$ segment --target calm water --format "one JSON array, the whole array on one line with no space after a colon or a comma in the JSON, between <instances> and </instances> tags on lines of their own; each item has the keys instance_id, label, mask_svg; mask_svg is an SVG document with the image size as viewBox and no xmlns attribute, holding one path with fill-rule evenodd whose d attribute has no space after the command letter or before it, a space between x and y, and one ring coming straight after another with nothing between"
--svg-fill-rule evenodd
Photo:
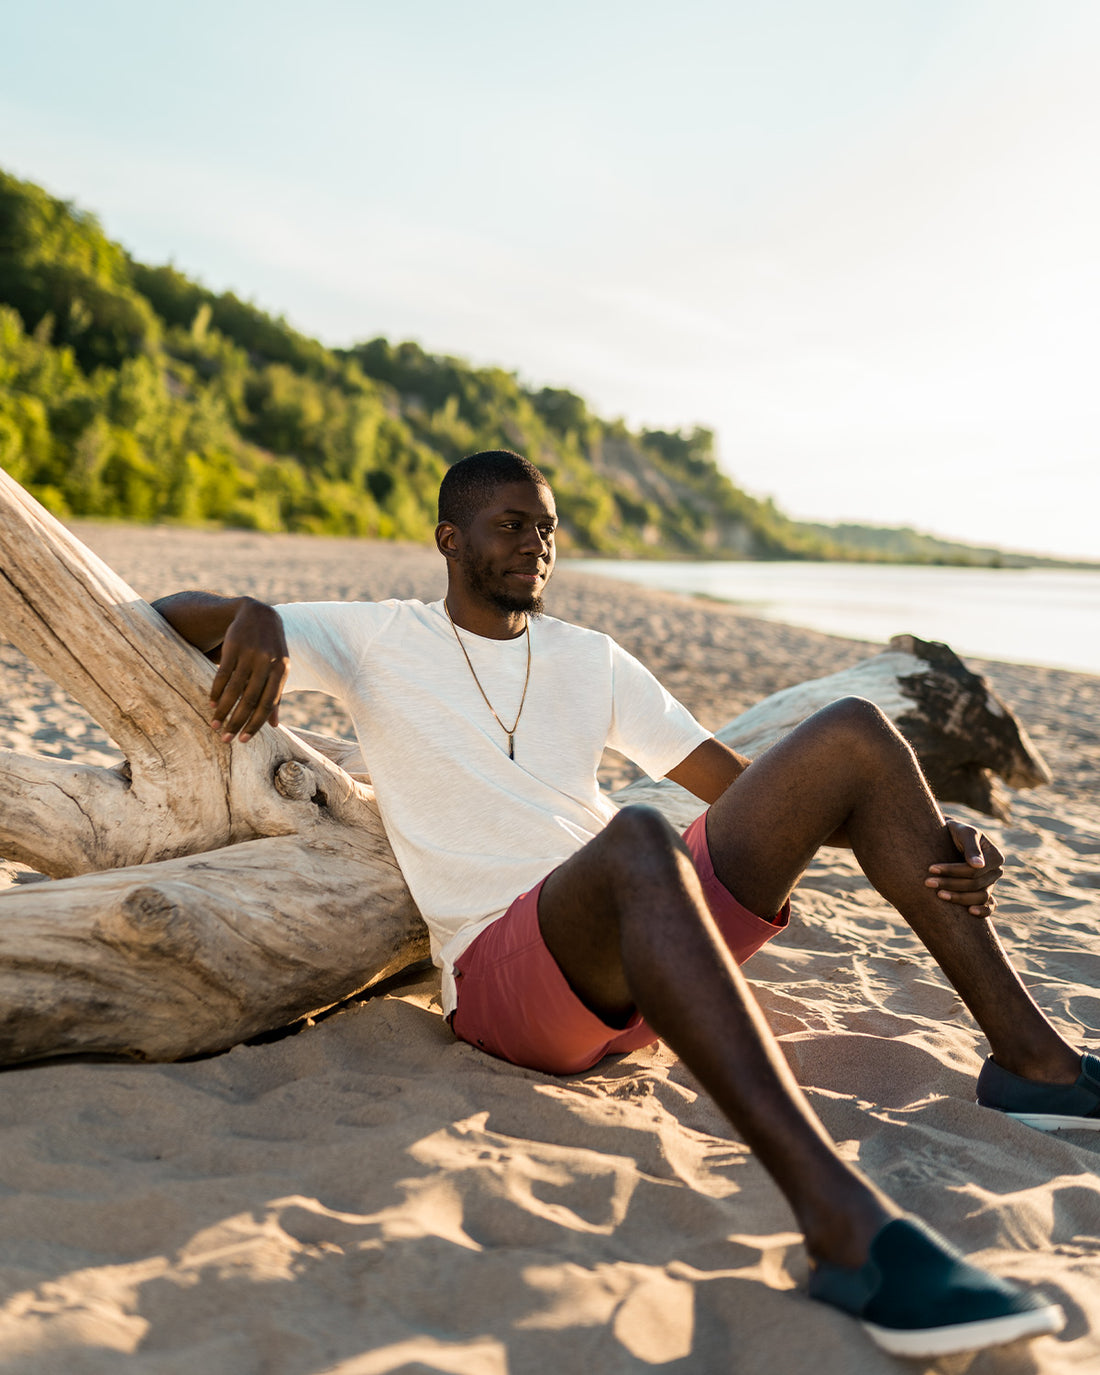
<instances>
[{"instance_id":1,"label":"calm water","mask_svg":"<svg viewBox=\"0 0 1100 1375\"><path fill-rule=\"evenodd\" d=\"M733 602L755 615L839 635L879 642L903 632L948 643L960 654L1075 669L1100 674L1100 571L1004 570L818 563L664 563L627 561L569 560L563 566L676 592L704 595Z\"/></svg>"}]
</instances>

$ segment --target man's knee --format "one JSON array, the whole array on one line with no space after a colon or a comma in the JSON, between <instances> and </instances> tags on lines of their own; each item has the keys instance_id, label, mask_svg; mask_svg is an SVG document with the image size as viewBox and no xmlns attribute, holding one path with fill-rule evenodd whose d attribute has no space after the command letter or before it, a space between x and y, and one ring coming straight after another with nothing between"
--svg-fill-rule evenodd
<instances>
[{"instance_id":1,"label":"man's knee","mask_svg":"<svg viewBox=\"0 0 1100 1375\"><path fill-rule=\"evenodd\" d=\"M647 805L631 805L620 810L604 831L612 863L619 865L633 878L644 876L651 881L659 883L665 876L676 877L687 853L679 834L659 811Z\"/></svg>"},{"instance_id":2,"label":"man's knee","mask_svg":"<svg viewBox=\"0 0 1100 1375\"><path fill-rule=\"evenodd\" d=\"M810 720L837 754L846 757L858 757L865 752L886 749L908 748L891 721L877 705L869 700L858 696L849 696L840 699L819 710Z\"/></svg>"}]
</instances>

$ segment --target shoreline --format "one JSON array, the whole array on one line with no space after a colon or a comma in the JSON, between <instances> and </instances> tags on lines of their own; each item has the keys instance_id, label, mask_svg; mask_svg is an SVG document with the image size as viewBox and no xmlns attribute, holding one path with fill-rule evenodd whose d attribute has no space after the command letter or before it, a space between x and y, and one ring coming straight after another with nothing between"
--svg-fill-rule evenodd
<instances>
[{"instance_id":1,"label":"shoreline","mask_svg":"<svg viewBox=\"0 0 1100 1375\"><path fill-rule=\"evenodd\" d=\"M736 606L743 613L824 633L879 642L897 633L899 624L924 639L949 643L961 656L1099 675L1100 667L1100 569L989 569L915 565L819 564L784 562L652 563L575 560L578 571Z\"/></svg>"},{"instance_id":2,"label":"shoreline","mask_svg":"<svg viewBox=\"0 0 1100 1375\"><path fill-rule=\"evenodd\" d=\"M415 1368L464 1375L547 1375L564 1365L618 1375L654 1370L803 1370L811 1349L815 1375L894 1375L898 1363L873 1347L856 1323L805 1298L807 1263L787 1208L755 1159L664 1045L603 1062L588 1074L561 1080L504 1064L454 1040L439 1015L438 974L418 971L292 1035L182 1064L47 1062L4 1075L4 1150L0 1155L0 1370L9 1375L64 1369L82 1375L375 1375ZM1071 1375L1100 1361L1096 1135L1048 1137L975 1106L974 1079L987 1049L969 1016L905 925L866 882L849 852L823 849L797 890L793 925L745 968L766 1017L827 1130L878 1184L992 1270L1041 1288L1068 1311L1064 1335L963 1359L971 1375L1025 1367L1034 1375ZM1055 771L1052 786L1013 794L1013 817L1002 825L952 807L984 828L1008 855L997 926L1035 996L1074 1044L1100 1045L1100 676L967 658L1011 705ZM547 597L547 613L605 629L641 658L712 730L777 688L842 669L877 646L754 618L730 607L592 578L563 566ZM277 600L442 595L443 566L433 549L348 540L80 525L76 531L147 599L192 585ZM85 714L7 644L0 644L0 747L103 762L117 757ZM287 697L286 723L347 734L340 711L315 693ZM0 861L0 891L19 869Z\"/></svg>"}]
</instances>

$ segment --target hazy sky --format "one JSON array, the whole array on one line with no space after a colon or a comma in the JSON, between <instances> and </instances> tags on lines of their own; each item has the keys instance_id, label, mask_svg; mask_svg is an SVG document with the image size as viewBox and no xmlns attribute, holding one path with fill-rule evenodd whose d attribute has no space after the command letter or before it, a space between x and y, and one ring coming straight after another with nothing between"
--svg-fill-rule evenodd
<instances>
[{"instance_id":1,"label":"hazy sky","mask_svg":"<svg viewBox=\"0 0 1100 1375\"><path fill-rule=\"evenodd\" d=\"M715 428L723 463L738 482L799 517L909 524L969 540L1100 558L1100 388L1096 336L1100 319L1100 4L1095 0L665 0L558 0L553 5L490 0L282 3L0 0L0 164L97 213L108 232L146 262L169 260L215 289L230 288L335 345L382 334L516 370L528 383L570 386L603 414L650 426Z\"/></svg>"}]
</instances>

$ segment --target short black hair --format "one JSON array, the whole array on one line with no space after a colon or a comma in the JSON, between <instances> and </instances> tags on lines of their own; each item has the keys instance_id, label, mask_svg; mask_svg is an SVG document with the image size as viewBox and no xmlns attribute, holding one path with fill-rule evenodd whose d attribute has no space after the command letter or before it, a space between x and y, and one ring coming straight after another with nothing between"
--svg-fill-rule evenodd
<instances>
[{"instance_id":1,"label":"short black hair","mask_svg":"<svg viewBox=\"0 0 1100 1375\"><path fill-rule=\"evenodd\" d=\"M438 521L450 523L465 531L479 511L487 504L494 490L504 484L525 481L549 487L549 482L541 471L527 459L514 452L506 450L489 450L470 455L456 462L443 477L438 496Z\"/></svg>"}]
</instances>

